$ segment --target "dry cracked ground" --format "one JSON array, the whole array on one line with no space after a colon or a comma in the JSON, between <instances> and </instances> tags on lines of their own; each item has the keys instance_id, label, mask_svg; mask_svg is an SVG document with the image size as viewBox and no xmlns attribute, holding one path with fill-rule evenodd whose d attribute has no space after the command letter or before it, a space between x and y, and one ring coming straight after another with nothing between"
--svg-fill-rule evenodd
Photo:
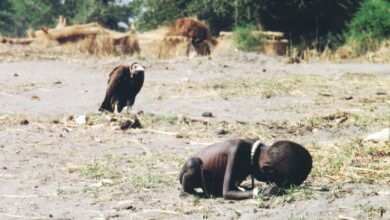
<instances>
[{"instance_id":1,"label":"dry cracked ground","mask_svg":"<svg viewBox=\"0 0 390 220\"><path fill-rule=\"evenodd\" d=\"M94 57L82 55L37 53L19 48L1 47L0 53L0 219L256 219L390 219L390 142L368 142L363 140L368 134L388 128L390 124L390 64L320 64L288 64L287 59L238 52L203 58L172 60L149 60L140 58ZM238 137L258 138L269 144L285 138L306 145L314 157L314 167L310 176L303 186L289 189L286 195L271 198L261 197L244 201L225 201L219 198L203 199L193 197L185 199L179 198L178 171L187 157L211 143ZM101 114L96 111L104 95L108 74L115 65L128 63L137 60L147 68L145 84L132 110L142 122L142 129L119 130L119 123L134 116L128 114ZM86 124L78 124L75 119L82 115L86 115ZM213 118L202 117L203 112L212 112Z\"/></svg>"}]
</instances>

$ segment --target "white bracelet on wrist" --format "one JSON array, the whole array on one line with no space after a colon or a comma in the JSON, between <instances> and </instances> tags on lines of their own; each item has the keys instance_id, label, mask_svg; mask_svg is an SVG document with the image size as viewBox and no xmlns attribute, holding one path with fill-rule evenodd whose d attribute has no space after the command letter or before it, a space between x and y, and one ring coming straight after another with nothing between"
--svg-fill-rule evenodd
<instances>
[{"instance_id":1,"label":"white bracelet on wrist","mask_svg":"<svg viewBox=\"0 0 390 220\"><path fill-rule=\"evenodd\" d=\"M253 198L257 197L260 191L260 189L256 187L253 189Z\"/></svg>"}]
</instances>

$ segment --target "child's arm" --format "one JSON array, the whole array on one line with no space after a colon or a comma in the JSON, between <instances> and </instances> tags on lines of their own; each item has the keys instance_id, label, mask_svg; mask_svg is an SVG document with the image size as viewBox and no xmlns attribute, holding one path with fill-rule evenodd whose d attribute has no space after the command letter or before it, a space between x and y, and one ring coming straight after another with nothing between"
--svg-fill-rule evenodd
<instances>
[{"instance_id":1,"label":"child's arm","mask_svg":"<svg viewBox=\"0 0 390 220\"><path fill-rule=\"evenodd\" d=\"M242 191L238 190L236 186L237 178L235 174L236 170L238 170L239 160L237 160L237 155L238 155L237 151L239 147L232 149L228 156L227 166L226 167L223 185L223 197L224 199L233 200L239 200L251 198L254 196L253 191Z\"/></svg>"}]
</instances>

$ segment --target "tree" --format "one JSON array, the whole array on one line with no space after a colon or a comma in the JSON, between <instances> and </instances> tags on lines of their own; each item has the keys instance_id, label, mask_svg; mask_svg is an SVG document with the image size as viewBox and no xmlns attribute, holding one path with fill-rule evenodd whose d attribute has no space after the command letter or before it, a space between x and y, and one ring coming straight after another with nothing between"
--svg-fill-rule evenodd
<instances>
[{"instance_id":1,"label":"tree","mask_svg":"<svg viewBox=\"0 0 390 220\"><path fill-rule=\"evenodd\" d=\"M62 15L66 17L70 24L78 23L97 22L106 27L113 29L118 29L118 22L122 21L127 23L129 17L134 16L139 8L140 7L133 7L135 4L131 2L127 5L123 4L117 4L115 0L33 0L17 0L12 1L8 0L0 0L0 31L7 33L11 33L18 36L23 36L28 28L38 29L42 26L52 27L56 26L57 18Z\"/></svg>"},{"instance_id":2,"label":"tree","mask_svg":"<svg viewBox=\"0 0 390 220\"><path fill-rule=\"evenodd\" d=\"M62 5L61 0L33 0L35 1L27 0L20 0L16 1L13 1L15 12L14 14L15 28L14 32L19 36L23 36L28 28L36 29L42 26L52 26L56 24L57 19L62 13Z\"/></svg>"},{"instance_id":3,"label":"tree","mask_svg":"<svg viewBox=\"0 0 390 220\"><path fill-rule=\"evenodd\" d=\"M282 31L288 34L294 42L304 41L309 44L317 43L316 44L327 43L325 39L329 37L330 34L341 34L346 27L347 22L351 19L353 15L356 11L359 4L360 0L284 0L280 1L266 1L266 4L261 11L261 17L265 29L269 30Z\"/></svg>"},{"instance_id":4,"label":"tree","mask_svg":"<svg viewBox=\"0 0 390 220\"><path fill-rule=\"evenodd\" d=\"M384 40L389 39L390 35L390 2L385 0L364 0L361 5L357 13L356 13L348 26L348 30L346 34L349 42L359 53L364 53L370 50L375 50L380 44Z\"/></svg>"},{"instance_id":5,"label":"tree","mask_svg":"<svg viewBox=\"0 0 390 220\"><path fill-rule=\"evenodd\" d=\"M10 1L8 0L1 0L0 3L0 34L8 35L12 32L14 24L13 19L13 12L14 10L12 5Z\"/></svg>"},{"instance_id":6,"label":"tree","mask_svg":"<svg viewBox=\"0 0 390 220\"><path fill-rule=\"evenodd\" d=\"M169 0L138 0L143 3L143 7L147 9L140 19L140 25L142 29L149 29L171 22L180 17L187 16L195 16L202 20L206 21L209 25L213 34L218 34L220 30L227 31L231 31L235 27L250 24L254 24L267 30L281 31L286 33L289 39L296 43L303 41L309 44L322 42L321 47L325 45L329 36L342 36L341 34L345 28L347 23L356 11L361 0L280 0L276 1L268 0L190 0L186 1L182 0L177 1Z\"/></svg>"},{"instance_id":7,"label":"tree","mask_svg":"<svg viewBox=\"0 0 390 220\"><path fill-rule=\"evenodd\" d=\"M71 21L75 23L80 23L97 22L102 25L111 29L118 29L118 22L122 21L123 22L127 23L129 17L133 16L137 13L138 7L132 7L134 3L130 3L126 5L120 5L115 3L115 0L80 0L75 3L77 9L73 11L76 12L72 18Z\"/></svg>"},{"instance_id":8,"label":"tree","mask_svg":"<svg viewBox=\"0 0 390 220\"><path fill-rule=\"evenodd\" d=\"M183 0L140 0L136 2L138 3L140 8L146 9L146 11L142 14L140 19L139 19L137 27L141 30L148 30L156 28L160 25L163 25L171 22L181 17L190 16L186 11L188 4L191 1Z\"/></svg>"}]
</instances>

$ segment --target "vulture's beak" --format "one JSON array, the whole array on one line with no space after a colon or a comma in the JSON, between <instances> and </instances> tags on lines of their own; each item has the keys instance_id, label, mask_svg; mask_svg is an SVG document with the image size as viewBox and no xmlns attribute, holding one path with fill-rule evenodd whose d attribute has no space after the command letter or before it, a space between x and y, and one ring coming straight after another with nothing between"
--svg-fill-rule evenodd
<instances>
[{"instance_id":1,"label":"vulture's beak","mask_svg":"<svg viewBox=\"0 0 390 220\"><path fill-rule=\"evenodd\" d=\"M144 67L139 64L134 64L132 67L131 71L132 75L137 74L139 72L143 72L145 71Z\"/></svg>"}]
</instances>

